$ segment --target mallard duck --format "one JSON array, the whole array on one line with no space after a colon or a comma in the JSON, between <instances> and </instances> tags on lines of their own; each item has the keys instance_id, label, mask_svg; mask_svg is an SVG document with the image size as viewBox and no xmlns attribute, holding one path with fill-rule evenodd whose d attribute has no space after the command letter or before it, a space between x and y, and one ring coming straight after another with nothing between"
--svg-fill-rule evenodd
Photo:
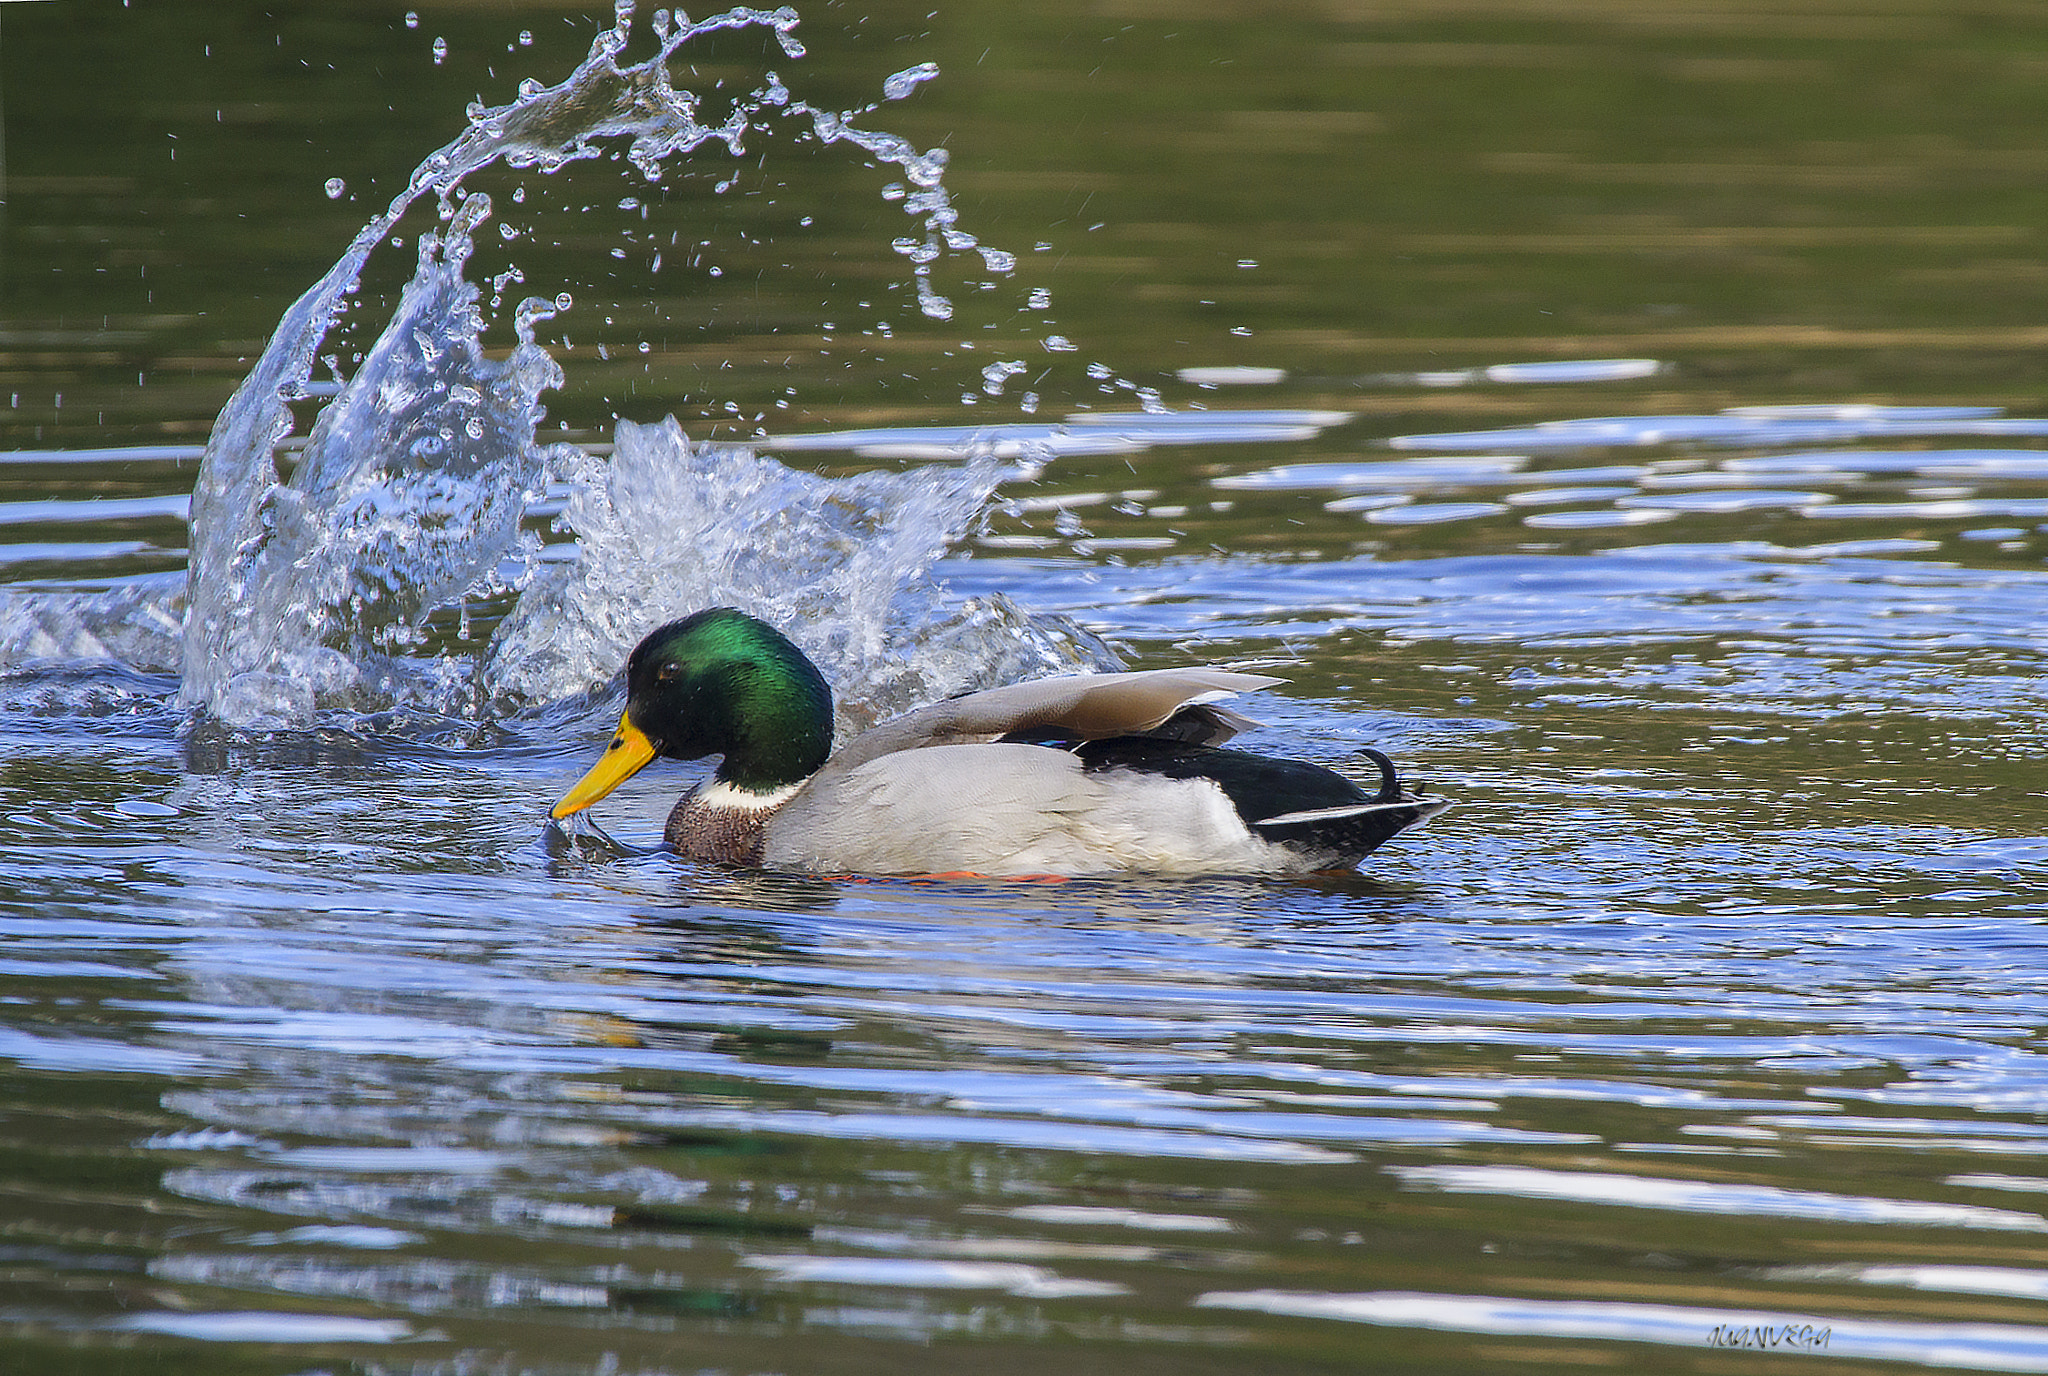
<instances>
[{"instance_id":1,"label":"mallard duck","mask_svg":"<svg viewBox=\"0 0 2048 1376\"><path fill-rule=\"evenodd\" d=\"M550 812L557 821L592 805L660 755L683 759L723 755L712 779L682 797L666 823L666 840L685 857L700 861L812 873L1070 875L1118 872L1272 874L1351 869L1380 844L1447 805L1406 792L1386 756L1365 750L1382 777L1376 794L1321 766L1216 748L1252 722L1216 705L1217 700L1282 681L1261 675L1198 667L1057 677L962 695L885 722L832 753L832 691L814 664L779 631L733 608L715 608L666 624L646 637L628 658L626 711L605 754Z\"/></svg>"}]
</instances>

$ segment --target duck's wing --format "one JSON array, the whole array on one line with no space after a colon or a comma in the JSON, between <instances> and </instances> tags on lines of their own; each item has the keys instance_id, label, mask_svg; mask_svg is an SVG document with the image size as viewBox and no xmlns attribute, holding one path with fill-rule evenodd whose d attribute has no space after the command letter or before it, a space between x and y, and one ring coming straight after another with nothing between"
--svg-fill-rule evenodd
<instances>
[{"instance_id":1,"label":"duck's wing","mask_svg":"<svg viewBox=\"0 0 2048 1376\"><path fill-rule=\"evenodd\" d=\"M906 714L860 735L833 756L827 770L850 769L887 754L930 746L992 742L1004 739L1095 740L1127 735L1165 734L1192 744L1218 745L1255 723L1214 705L1220 699L1283 682L1277 678L1206 667L1188 667L1119 673L1081 675L1037 680L963 695Z\"/></svg>"}]
</instances>

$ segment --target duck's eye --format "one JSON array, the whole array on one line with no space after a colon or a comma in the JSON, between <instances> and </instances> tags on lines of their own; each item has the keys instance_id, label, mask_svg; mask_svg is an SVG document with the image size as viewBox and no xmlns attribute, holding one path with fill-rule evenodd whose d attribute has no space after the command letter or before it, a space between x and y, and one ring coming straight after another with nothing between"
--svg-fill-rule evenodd
<instances>
[{"instance_id":1,"label":"duck's eye","mask_svg":"<svg viewBox=\"0 0 2048 1376\"><path fill-rule=\"evenodd\" d=\"M672 681L680 675L683 667L678 663L670 661L659 665L656 671L657 682L665 682Z\"/></svg>"}]
</instances>

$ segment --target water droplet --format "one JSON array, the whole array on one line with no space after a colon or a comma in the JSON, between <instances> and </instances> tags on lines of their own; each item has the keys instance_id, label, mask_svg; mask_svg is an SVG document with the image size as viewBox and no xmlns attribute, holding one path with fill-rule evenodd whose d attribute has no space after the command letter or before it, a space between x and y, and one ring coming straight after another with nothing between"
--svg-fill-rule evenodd
<instances>
[{"instance_id":1,"label":"water droplet","mask_svg":"<svg viewBox=\"0 0 2048 1376\"><path fill-rule=\"evenodd\" d=\"M346 193L346 185L344 179L337 177L331 177L324 184L325 193L330 200L338 199Z\"/></svg>"},{"instance_id":2,"label":"water droplet","mask_svg":"<svg viewBox=\"0 0 2048 1376\"><path fill-rule=\"evenodd\" d=\"M1242 270L1254 269L1259 266L1257 260L1247 258L1237 260L1237 266Z\"/></svg>"},{"instance_id":3,"label":"water droplet","mask_svg":"<svg viewBox=\"0 0 2048 1376\"><path fill-rule=\"evenodd\" d=\"M1027 365L1018 359L990 363L981 370L983 392L990 397L998 397L1002 395L1009 379L1027 372Z\"/></svg>"},{"instance_id":4,"label":"water droplet","mask_svg":"<svg viewBox=\"0 0 2048 1376\"><path fill-rule=\"evenodd\" d=\"M950 156L945 148L935 148L916 158L907 161L904 165L905 170L912 182L920 187L931 188L938 186Z\"/></svg>"},{"instance_id":5,"label":"water droplet","mask_svg":"<svg viewBox=\"0 0 2048 1376\"><path fill-rule=\"evenodd\" d=\"M920 85L939 76L939 69L936 64L927 62L904 69L885 78L883 85L884 96L891 101L905 98Z\"/></svg>"},{"instance_id":6,"label":"water droplet","mask_svg":"<svg viewBox=\"0 0 2048 1376\"><path fill-rule=\"evenodd\" d=\"M1028 307L1035 310L1045 310L1051 307L1051 296L1049 290L1043 287L1033 288L1027 300Z\"/></svg>"},{"instance_id":7,"label":"water droplet","mask_svg":"<svg viewBox=\"0 0 2048 1376\"><path fill-rule=\"evenodd\" d=\"M409 11L404 17L405 28L414 29L418 27L420 20L418 13Z\"/></svg>"},{"instance_id":8,"label":"water droplet","mask_svg":"<svg viewBox=\"0 0 2048 1376\"><path fill-rule=\"evenodd\" d=\"M448 44L444 37L437 36L433 41L431 48L434 65L439 66L443 64L448 53Z\"/></svg>"},{"instance_id":9,"label":"water droplet","mask_svg":"<svg viewBox=\"0 0 2048 1376\"><path fill-rule=\"evenodd\" d=\"M1046 337L1043 341L1043 346L1047 352L1074 352L1078 347L1064 335L1054 334Z\"/></svg>"}]
</instances>

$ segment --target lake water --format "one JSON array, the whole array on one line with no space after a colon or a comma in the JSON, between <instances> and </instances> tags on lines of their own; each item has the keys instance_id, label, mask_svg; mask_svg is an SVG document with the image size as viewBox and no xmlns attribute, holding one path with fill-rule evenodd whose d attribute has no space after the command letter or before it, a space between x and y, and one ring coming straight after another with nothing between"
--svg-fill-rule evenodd
<instances>
[{"instance_id":1,"label":"lake water","mask_svg":"<svg viewBox=\"0 0 2048 1376\"><path fill-rule=\"evenodd\" d=\"M548 5L324 8L78 2L0 6L0 1200L0 1370L45 1373L1710 1371L2048 1370L2048 386L2048 15L2032 4L1368 4L806 7L797 58L760 26L693 39L670 65L712 125L777 72L737 156L716 140L640 171L615 140L559 170L477 167L491 218L440 224L432 191L374 242L309 388L257 523L210 545L187 532L199 472L264 480L270 445L226 446L216 419L286 313L482 104L567 78L611 15ZM668 604L722 592L783 611L835 671L849 724L965 684L1116 657L1266 666L1289 682L1248 703L1267 751L1333 763L1372 745L1456 806L1342 879L933 883L725 873L641 853L692 767L652 768L598 811L621 847L545 830L544 812L604 743L616 649ZM489 365L512 349L520 299L570 302L527 323L562 371L532 445L474 473L377 429L411 392L303 443L337 377L370 376L427 232L468 248ZM418 552L487 509L512 514L488 560L450 572ZM909 167L800 113L868 108L853 123L902 137ZM392 505L320 507L343 468Z\"/></svg>"}]
</instances>

